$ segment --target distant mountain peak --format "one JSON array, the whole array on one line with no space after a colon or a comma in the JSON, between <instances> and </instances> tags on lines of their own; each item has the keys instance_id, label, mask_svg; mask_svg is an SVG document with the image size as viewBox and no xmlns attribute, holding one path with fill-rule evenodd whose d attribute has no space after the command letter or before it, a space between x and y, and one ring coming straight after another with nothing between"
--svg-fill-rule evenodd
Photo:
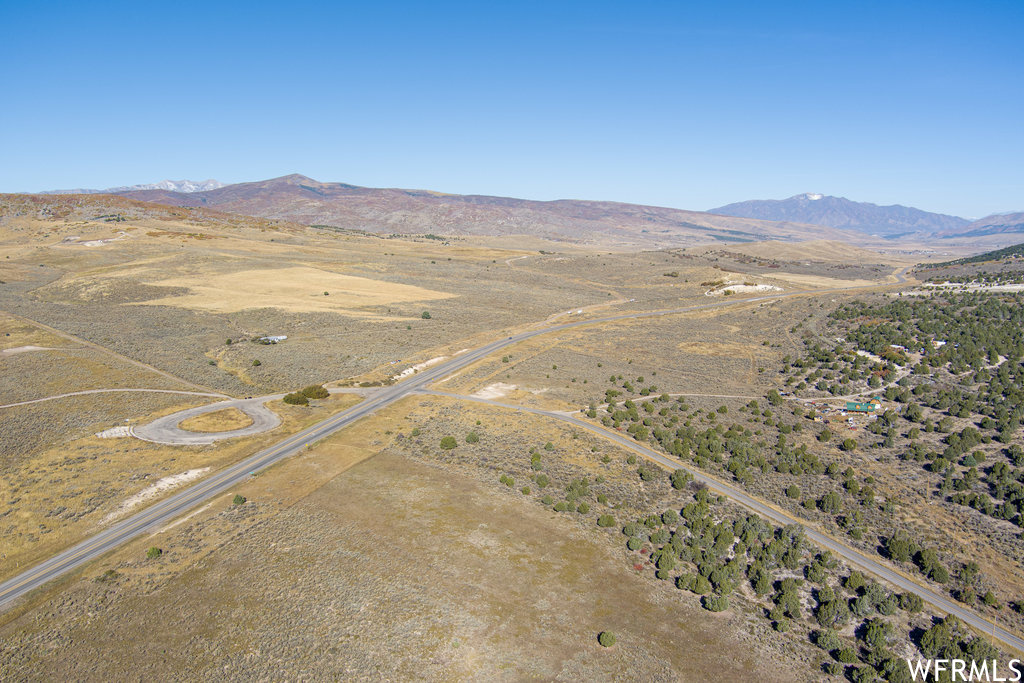
<instances>
[{"instance_id":1,"label":"distant mountain peak","mask_svg":"<svg viewBox=\"0 0 1024 683\"><path fill-rule=\"evenodd\" d=\"M226 185L214 179L208 179L202 181L180 180L176 181L172 180L163 180L156 183L131 186L128 188L112 188L112 191L141 190L162 190L185 193L200 192L218 189Z\"/></svg>"},{"instance_id":2,"label":"distant mountain peak","mask_svg":"<svg viewBox=\"0 0 1024 683\"><path fill-rule=\"evenodd\" d=\"M40 194L99 194L114 193L143 190L160 190L183 193L201 192L218 189L226 186L225 184L213 179L209 179L201 181L181 180L164 180L154 183L115 187L104 189L84 189L52 190L40 192Z\"/></svg>"},{"instance_id":3,"label":"distant mountain peak","mask_svg":"<svg viewBox=\"0 0 1024 683\"><path fill-rule=\"evenodd\" d=\"M887 238L895 238L908 235L928 236L953 232L967 225L969 221L964 218L929 212L901 205L884 206L816 193L805 193L781 200L754 200L736 203L712 209L708 213L764 220L794 222L844 229L850 229Z\"/></svg>"}]
</instances>

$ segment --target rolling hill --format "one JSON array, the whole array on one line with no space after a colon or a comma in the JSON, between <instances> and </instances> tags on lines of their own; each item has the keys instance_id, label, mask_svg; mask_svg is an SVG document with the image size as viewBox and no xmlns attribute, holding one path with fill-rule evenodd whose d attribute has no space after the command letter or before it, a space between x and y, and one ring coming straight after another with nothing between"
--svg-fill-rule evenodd
<instances>
[{"instance_id":1,"label":"rolling hill","mask_svg":"<svg viewBox=\"0 0 1024 683\"><path fill-rule=\"evenodd\" d=\"M918 269L936 269L950 266L992 263L1004 263L1012 261L1018 261L1024 257L1024 242L1000 249L949 261L922 264Z\"/></svg>"}]
</instances>

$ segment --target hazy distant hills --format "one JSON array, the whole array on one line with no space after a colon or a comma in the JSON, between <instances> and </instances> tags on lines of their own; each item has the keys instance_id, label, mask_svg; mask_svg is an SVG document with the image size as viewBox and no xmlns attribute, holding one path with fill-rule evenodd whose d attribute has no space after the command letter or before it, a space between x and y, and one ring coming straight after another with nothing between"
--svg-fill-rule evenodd
<instances>
[{"instance_id":1,"label":"hazy distant hills","mask_svg":"<svg viewBox=\"0 0 1024 683\"><path fill-rule=\"evenodd\" d=\"M973 222L952 234L942 236L957 237L979 237L993 235L1008 235L1024 233L1024 212L992 215Z\"/></svg>"},{"instance_id":2,"label":"hazy distant hills","mask_svg":"<svg viewBox=\"0 0 1024 683\"><path fill-rule=\"evenodd\" d=\"M117 194L145 201L184 206L203 206L236 213L308 224L365 230L379 234L528 235L570 241L623 245L685 246L715 242L828 239L850 242L863 237L859 233L786 221L775 222L739 217L719 216L703 212L611 202L572 200L540 201L477 195L455 195L423 190L370 188L341 183L323 183L298 174L264 181L235 184L205 191L186 193L167 190L126 190Z\"/></svg>"},{"instance_id":3,"label":"hazy distant hills","mask_svg":"<svg viewBox=\"0 0 1024 683\"><path fill-rule=\"evenodd\" d=\"M993 215L975 222L898 205L884 206L817 194L803 194L783 200L759 200L731 204L706 212L603 201L571 200L539 201L495 196L447 194L436 191L364 187L343 183L326 183L296 174L262 181L225 185L217 181L171 181L105 190L54 191L40 194L96 194L101 192L164 205L202 207L259 218L366 231L379 234L421 234L494 236L523 235L565 241L627 247L684 247L714 243L825 240L878 248L886 244L928 244L942 248L996 248L1017 241L1016 234L1024 232L1024 213Z\"/></svg>"},{"instance_id":4,"label":"hazy distant hills","mask_svg":"<svg viewBox=\"0 0 1024 683\"><path fill-rule=\"evenodd\" d=\"M753 200L731 204L710 210L710 213L775 221L790 221L853 230L890 239L902 237L923 237L939 235L954 236L971 223L967 219L943 214L932 213L901 205L883 206L862 202L855 202L845 198L808 193L794 196L783 200Z\"/></svg>"},{"instance_id":5,"label":"hazy distant hills","mask_svg":"<svg viewBox=\"0 0 1024 683\"><path fill-rule=\"evenodd\" d=\"M225 186L222 182L212 179L201 181L180 180L180 181L165 180L155 183L109 188L101 190L95 189L76 189L43 191L38 194L107 194L120 193L139 190L161 190L180 193L190 193L206 191L220 188Z\"/></svg>"}]
</instances>

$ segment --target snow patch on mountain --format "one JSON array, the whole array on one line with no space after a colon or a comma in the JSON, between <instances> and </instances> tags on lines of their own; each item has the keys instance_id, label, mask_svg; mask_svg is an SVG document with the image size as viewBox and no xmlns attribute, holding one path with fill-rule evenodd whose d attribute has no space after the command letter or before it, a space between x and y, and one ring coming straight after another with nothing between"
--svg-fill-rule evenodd
<instances>
[{"instance_id":1,"label":"snow patch on mountain","mask_svg":"<svg viewBox=\"0 0 1024 683\"><path fill-rule=\"evenodd\" d=\"M213 179L209 179L201 181L181 180L164 180L154 183L115 187L104 189L73 189L43 191L39 194L96 194L111 193L141 190L161 190L184 193L202 192L222 188L225 184Z\"/></svg>"}]
</instances>

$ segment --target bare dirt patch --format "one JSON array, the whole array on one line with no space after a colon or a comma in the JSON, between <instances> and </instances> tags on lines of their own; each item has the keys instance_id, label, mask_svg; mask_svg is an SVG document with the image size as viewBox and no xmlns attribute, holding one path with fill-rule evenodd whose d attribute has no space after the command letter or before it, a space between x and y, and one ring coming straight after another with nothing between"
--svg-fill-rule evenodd
<instances>
[{"instance_id":1,"label":"bare dirt patch","mask_svg":"<svg viewBox=\"0 0 1024 683\"><path fill-rule=\"evenodd\" d=\"M391 378L394 380L400 380L413 375L422 370L426 369L443 361L446 360L447 356L438 356L417 364L405 369Z\"/></svg>"},{"instance_id":2,"label":"bare dirt patch","mask_svg":"<svg viewBox=\"0 0 1024 683\"><path fill-rule=\"evenodd\" d=\"M149 501L166 492L181 486L202 476L209 471L210 467L204 467L191 470L161 478L151 485L131 497L124 502L114 511L105 517L103 522L108 523L121 517L140 505Z\"/></svg>"},{"instance_id":3,"label":"bare dirt patch","mask_svg":"<svg viewBox=\"0 0 1024 683\"><path fill-rule=\"evenodd\" d=\"M773 274L773 278L790 282L808 288L835 288L868 286L877 283L876 281L861 279L843 279L801 274L785 272L780 272Z\"/></svg>"},{"instance_id":4,"label":"bare dirt patch","mask_svg":"<svg viewBox=\"0 0 1024 683\"><path fill-rule=\"evenodd\" d=\"M489 385L473 393L472 396L490 400L504 397L510 392L518 388L516 385L502 382L498 382Z\"/></svg>"},{"instance_id":5,"label":"bare dirt patch","mask_svg":"<svg viewBox=\"0 0 1024 683\"><path fill-rule=\"evenodd\" d=\"M40 350L68 346L68 341L46 331L32 324L4 313L0 310L0 355L12 355L30 350Z\"/></svg>"}]
</instances>

